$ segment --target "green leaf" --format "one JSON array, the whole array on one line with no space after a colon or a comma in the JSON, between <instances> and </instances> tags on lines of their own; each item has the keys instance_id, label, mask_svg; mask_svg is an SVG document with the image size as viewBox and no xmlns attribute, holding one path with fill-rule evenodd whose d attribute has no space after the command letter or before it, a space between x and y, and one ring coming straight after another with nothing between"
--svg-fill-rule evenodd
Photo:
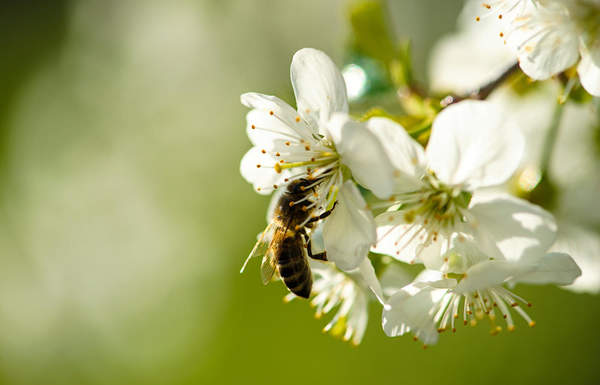
<instances>
[{"instance_id":1,"label":"green leaf","mask_svg":"<svg viewBox=\"0 0 600 385\"><path fill-rule=\"evenodd\" d=\"M351 5L349 15L352 31L351 47L354 54L365 56L379 61L385 69L389 83L397 88L406 87L412 83L411 48L408 42L398 44L387 21L385 6L381 0L363 0L355 2Z\"/></svg>"},{"instance_id":2,"label":"green leaf","mask_svg":"<svg viewBox=\"0 0 600 385\"><path fill-rule=\"evenodd\" d=\"M355 50L366 55L381 61L387 63L396 58L395 45L390 34L387 23L385 19L383 6L380 1L372 0L360 1L353 4L350 9L350 18L353 34L353 45Z\"/></svg>"}]
</instances>

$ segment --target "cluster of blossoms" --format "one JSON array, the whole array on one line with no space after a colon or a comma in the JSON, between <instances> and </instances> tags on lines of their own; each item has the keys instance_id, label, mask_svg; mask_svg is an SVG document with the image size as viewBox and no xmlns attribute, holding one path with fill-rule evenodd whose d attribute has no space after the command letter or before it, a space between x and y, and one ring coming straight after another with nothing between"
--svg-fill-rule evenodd
<instances>
[{"instance_id":1,"label":"cluster of blossoms","mask_svg":"<svg viewBox=\"0 0 600 385\"><path fill-rule=\"evenodd\" d=\"M486 11L483 16L477 16L477 21L486 16L496 16L507 31L500 34L517 55L521 69L532 79L544 80L563 72L575 82L575 70L584 89L594 96L600 96L600 2L595 0L499 0L481 4Z\"/></svg>"},{"instance_id":2,"label":"cluster of blossoms","mask_svg":"<svg viewBox=\"0 0 600 385\"><path fill-rule=\"evenodd\" d=\"M291 66L291 78L296 100L296 109L276 97L253 93L241 95L242 103L251 109L247 116L247 133L253 145L241 161L241 174L261 194L273 193L272 209L288 185L297 180L314 181L313 192L303 197L305 208L314 212L300 227L313 218L321 217L309 231L313 252L320 248L327 253L327 261L310 261L314 279L311 300L319 316L336 311L325 330L358 344L367 326L367 307L370 299L382 304L382 327L389 337L410 333L427 345L436 343L440 332L455 329L457 320L473 325L485 317L491 322L493 334L505 328L513 331L518 316L531 326L535 324L524 308L531 305L511 290L516 283L569 285L582 273L570 255L548 251L555 241L557 227L552 215L536 205L493 189L505 183L518 169L525 150L524 138L516 123L512 121L495 105L487 101L466 100L444 107L434 118L426 148L411 137L402 125L386 117L374 117L360 122L349 115L345 84L340 72L325 53L313 49L302 49L294 55ZM410 283L395 278L384 267L396 264L421 264L424 270ZM497 2L516 15L514 22L524 23L526 7L516 12L522 2ZM541 48L532 57L534 62L542 57ZM528 38L528 45L538 41L538 36ZM377 270L371 262L377 258Z\"/></svg>"}]
</instances>

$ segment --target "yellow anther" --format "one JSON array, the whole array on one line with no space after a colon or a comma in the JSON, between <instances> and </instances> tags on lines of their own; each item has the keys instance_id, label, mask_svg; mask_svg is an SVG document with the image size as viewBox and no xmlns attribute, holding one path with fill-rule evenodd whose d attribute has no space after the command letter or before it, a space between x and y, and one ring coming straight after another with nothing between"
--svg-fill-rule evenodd
<instances>
[{"instance_id":1,"label":"yellow anther","mask_svg":"<svg viewBox=\"0 0 600 385\"><path fill-rule=\"evenodd\" d=\"M406 212L404 215L404 220L408 223L412 223L415 219L415 212L411 210L411 211Z\"/></svg>"}]
</instances>

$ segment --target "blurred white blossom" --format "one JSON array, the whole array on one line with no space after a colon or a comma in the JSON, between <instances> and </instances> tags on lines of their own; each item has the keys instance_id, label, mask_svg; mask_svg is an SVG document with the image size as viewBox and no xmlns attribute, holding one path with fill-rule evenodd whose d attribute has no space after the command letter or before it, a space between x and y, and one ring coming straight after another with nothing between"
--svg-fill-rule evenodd
<instances>
[{"instance_id":1,"label":"blurred white blossom","mask_svg":"<svg viewBox=\"0 0 600 385\"><path fill-rule=\"evenodd\" d=\"M430 87L437 92L452 92L460 94L466 94L497 78L502 72L516 62L516 55L503 41L499 34L502 29L497 20L488 18L475 22L476 17L482 8L480 0L467 1L458 20L456 32L443 36L435 45L430 53L429 68Z\"/></svg>"},{"instance_id":2,"label":"blurred white blossom","mask_svg":"<svg viewBox=\"0 0 600 385\"><path fill-rule=\"evenodd\" d=\"M600 3L592 1L580 0L545 0L513 20L508 42L517 52L522 70L533 79L540 80L546 79L565 70L577 63L577 70L582 85L591 95L600 96Z\"/></svg>"}]
</instances>

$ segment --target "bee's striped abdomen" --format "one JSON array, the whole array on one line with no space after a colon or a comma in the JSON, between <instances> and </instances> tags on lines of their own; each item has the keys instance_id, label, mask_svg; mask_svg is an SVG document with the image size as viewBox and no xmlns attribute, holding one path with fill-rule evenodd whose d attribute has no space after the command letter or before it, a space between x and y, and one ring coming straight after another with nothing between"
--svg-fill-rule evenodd
<instances>
[{"instance_id":1,"label":"bee's striped abdomen","mask_svg":"<svg viewBox=\"0 0 600 385\"><path fill-rule=\"evenodd\" d=\"M306 299L310 296L312 285L312 276L310 268L304 254L304 246L303 241L300 235L296 233L285 238L280 246L277 261L280 275L288 289L295 294Z\"/></svg>"}]
</instances>

